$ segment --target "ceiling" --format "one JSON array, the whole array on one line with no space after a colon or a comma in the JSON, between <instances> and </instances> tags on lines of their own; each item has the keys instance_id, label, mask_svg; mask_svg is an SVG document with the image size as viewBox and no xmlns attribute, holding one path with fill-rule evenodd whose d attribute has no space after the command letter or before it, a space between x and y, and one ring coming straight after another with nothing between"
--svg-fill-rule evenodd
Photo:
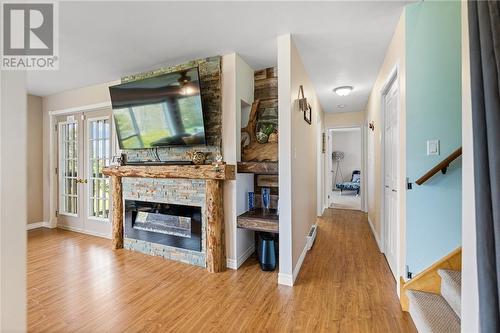
<instances>
[{"instance_id":1,"label":"ceiling","mask_svg":"<svg viewBox=\"0 0 500 333\"><path fill-rule=\"evenodd\" d=\"M291 33L325 112L343 112L364 110L371 89L403 8L407 1L367 2L348 1L340 2L112 2L60 2L59 13L60 21L59 25L60 69L56 71L28 71L28 89L30 93L43 96L77 88L117 80L123 75L153 69L161 65L173 65L197 58L238 52L255 70L276 65L276 37L282 34ZM352 94L346 97L336 96L331 89L343 85L350 85L354 87ZM344 108L338 109L337 104L345 104Z\"/></svg>"}]
</instances>

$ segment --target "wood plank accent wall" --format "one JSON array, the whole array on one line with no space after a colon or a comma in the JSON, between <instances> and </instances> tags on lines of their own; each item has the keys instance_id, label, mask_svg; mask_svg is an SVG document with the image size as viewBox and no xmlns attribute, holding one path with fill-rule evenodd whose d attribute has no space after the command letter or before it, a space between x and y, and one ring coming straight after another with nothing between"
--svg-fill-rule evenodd
<instances>
[{"instance_id":1,"label":"wood plank accent wall","mask_svg":"<svg viewBox=\"0 0 500 333\"><path fill-rule=\"evenodd\" d=\"M264 113L270 114L274 113L278 116L278 74L277 67L271 67L260 70L254 72L254 96L255 100L260 100L257 113L260 115ZM277 208L279 196L279 182L278 171L276 167L275 174L268 174L272 172L262 172L255 170L254 184L255 192L255 206L260 209L262 205L261 197L262 187L270 187L271 197L270 207L273 209ZM278 129L278 136L279 134L279 127Z\"/></svg>"}]
</instances>

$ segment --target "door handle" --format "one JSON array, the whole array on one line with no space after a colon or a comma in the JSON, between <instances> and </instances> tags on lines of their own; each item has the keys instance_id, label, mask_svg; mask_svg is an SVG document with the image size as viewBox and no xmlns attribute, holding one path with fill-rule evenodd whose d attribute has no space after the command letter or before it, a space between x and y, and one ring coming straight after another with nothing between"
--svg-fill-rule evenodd
<instances>
[{"instance_id":1,"label":"door handle","mask_svg":"<svg viewBox=\"0 0 500 333\"><path fill-rule=\"evenodd\" d=\"M389 188L389 186L387 185L385 185L385 188Z\"/></svg>"},{"instance_id":2,"label":"door handle","mask_svg":"<svg viewBox=\"0 0 500 333\"><path fill-rule=\"evenodd\" d=\"M392 192L397 192L397 190L393 189L392 188Z\"/></svg>"}]
</instances>

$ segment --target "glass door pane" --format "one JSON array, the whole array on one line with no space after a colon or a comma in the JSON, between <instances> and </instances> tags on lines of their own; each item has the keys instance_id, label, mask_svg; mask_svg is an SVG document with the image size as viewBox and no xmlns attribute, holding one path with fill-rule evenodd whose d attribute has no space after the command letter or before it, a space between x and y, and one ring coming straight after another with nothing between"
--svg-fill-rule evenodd
<instances>
[{"instance_id":1,"label":"glass door pane","mask_svg":"<svg viewBox=\"0 0 500 333\"><path fill-rule=\"evenodd\" d=\"M74 216L78 216L78 188L77 184L78 172L78 124L75 122L61 122L59 125L59 194L59 206L60 214Z\"/></svg>"},{"instance_id":2,"label":"glass door pane","mask_svg":"<svg viewBox=\"0 0 500 333\"><path fill-rule=\"evenodd\" d=\"M102 174L102 169L110 165L111 155L111 138L110 117L103 118L94 118L88 120L88 164L89 216L91 218L109 221L110 203L110 197L109 193L110 183L110 178Z\"/></svg>"}]
</instances>

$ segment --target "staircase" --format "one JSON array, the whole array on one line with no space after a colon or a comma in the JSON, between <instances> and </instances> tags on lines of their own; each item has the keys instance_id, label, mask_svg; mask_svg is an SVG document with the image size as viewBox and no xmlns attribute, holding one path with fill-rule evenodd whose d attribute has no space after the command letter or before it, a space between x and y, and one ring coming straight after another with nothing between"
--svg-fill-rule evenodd
<instances>
[{"instance_id":1,"label":"staircase","mask_svg":"<svg viewBox=\"0 0 500 333\"><path fill-rule=\"evenodd\" d=\"M438 270L438 273L441 277L441 294L436 294L428 292L413 290L408 290L407 294L409 301L409 312L417 329L421 333L434 332L438 333L449 332L460 332L461 285L461 272L450 270Z\"/></svg>"},{"instance_id":2,"label":"staircase","mask_svg":"<svg viewBox=\"0 0 500 333\"><path fill-rule=\"evenodd\" d=\"M461 247L448 255L412 279L408 281L401 280L401 303L403 310L409 312L419 333L445 333L460 332L461 320Z\"/></svg>"}]
</instances>

